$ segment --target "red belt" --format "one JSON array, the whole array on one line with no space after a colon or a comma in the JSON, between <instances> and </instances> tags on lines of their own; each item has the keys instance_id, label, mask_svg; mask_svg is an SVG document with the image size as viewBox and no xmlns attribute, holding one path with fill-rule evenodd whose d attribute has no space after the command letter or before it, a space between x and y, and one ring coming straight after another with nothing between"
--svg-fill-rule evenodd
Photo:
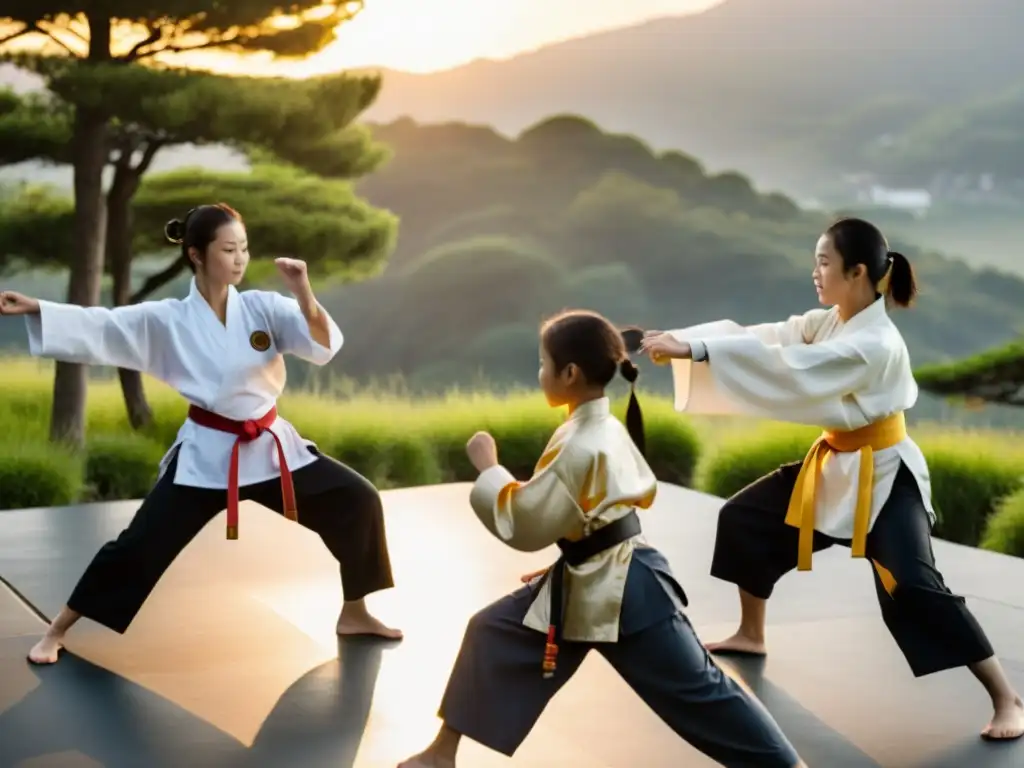
<instances>
[{"instance_id":1,"label":"red belt","mask_svg":"<svg viewBox=\"0 0 1024 768\"><path fill-rule=\"evenodd\" d=\"M297 522L297 508L292 477L285 458L284 449L279 437L268 429L277 417L276 405L260 419L240 421L232 420L193 405L189 407L188 417L199 426L238 436L231 451L228 485L227 522L227 539L234 540L238 538L239 489L238 470L240 444L254 440L265 432L272 434L276 443L281 473L281 479L284 514L287 519Z\"/></svg>"}]
</instances>

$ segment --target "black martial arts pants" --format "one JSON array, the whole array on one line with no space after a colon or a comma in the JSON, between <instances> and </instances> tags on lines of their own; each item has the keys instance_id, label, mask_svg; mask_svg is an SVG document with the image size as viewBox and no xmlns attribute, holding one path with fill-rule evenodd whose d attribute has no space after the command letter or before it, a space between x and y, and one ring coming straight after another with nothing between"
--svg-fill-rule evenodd
<instances>
[{"instance_id":1,"label":"black martial arts pants","mask_svg":"<svg viewBox=\"0 0 1024 768\"><path fill-rule=\"evenodd\" d=\"M167 568L208 522L226 507L226 491L175 485L176 455L128 525L118 536L100 549L79 581L67 603L72 610L119 633L125 632ZM393 585L380 496L370 481L341 463L312 449L318 460L292 473L300 524L317 533L340 564L341 581L345 600L352 601ZM279 478L240 488L240 500L250 500L283 514L283 500Z\"/></svg>"},{"instance_id":2,"label":"black martial arts pants","mask_svg":"<svg viewBox=\"0 0 1024 768\"><path fill-rule=\"evenodd\" d=\"M930 521L914 476L902 463L891 493L868 536L865 556L870 560L882 617L914 674L918 677L982 661L994 655L989 640L962 598L950 592L936 567L932 546ZM720 512L711 575L734 584L755 597L769 599L777 581L797 566L799 529L785 523L788 504L801 466L800 462L784 465L748 486L726 501ZM817 553L835 544L850 545L850 540L837 540L815 531L813 547Z\"/></svg>"},{"instance_id":3,"label":"black martial arts pants","mask_svg":"<svg viewBox=\"0 0 1024 768\"><path fill-rule=\"evenodd\" d=\"M706 652L686 615L668 598L664 582L670 582L679 596L683 594L662 554L653 548L642 546L634 550L623 597L619 641L594 643L561 641L553 678L544 678L542 672L546 636L522 623L539 589L540 581L523 587L478 612L469 621L461 647L442 700L439 715L451 729L502 754L512 756L531 731L549 702L573 676L591 650L599 652L664 723L699 751L728 768L793 768L800 758L764 705L726 674Z\"/></svg>"}]
</instances>

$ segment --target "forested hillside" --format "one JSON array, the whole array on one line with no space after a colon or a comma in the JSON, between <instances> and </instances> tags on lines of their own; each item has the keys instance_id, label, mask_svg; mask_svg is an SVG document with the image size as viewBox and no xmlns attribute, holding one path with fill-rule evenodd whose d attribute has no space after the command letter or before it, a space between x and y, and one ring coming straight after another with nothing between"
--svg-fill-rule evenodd
<instances>
[{"instance_id":1,"label":"forested hillside","mask_svg":"<svg viewBox=\"0 0 1024 768\"><path fill-rule=\"evenodd\" d=\"M367 203L330 205L331 194L343 196L293 170L259 165L255 173L219 174L193 169L147 178L136 202L136 245L158 260L139 262L151 270L174 252L156 250L163 221L188 202L217 198L239 206L253 227L253 250L261 260L292 248L326 266L331 262L313 228L327 226L332 216L364 217L360 211L382 210L399 218L396 246L381 274L349 284L320 283L323 300L345 329L347 344L331 372L365 381L400 375L413 388L425 390L485 382L491 386L531 385L537 373L536 331L543 317L568 305L595 308L619 322L656 327L678 326L723 317L747 323L778 319L815 305L810 278L813 245L830 218L802 211L784 195L758 193L741 173L709 174L697 159L677 151L658 153L633 136L611 134L580 117L557 115L510 139L487 127L460 124L420 125L408 120L373 127L374 138L388 146L392 158L379 170L358 182L355 191ZM917 266L924 292L916 309L896 315L917 365L973 354L1014 337L1024 325L1024 280L988 270L980 271L897 240ZM647 378L663 389L668 380L662 371ZM180 283L168 287L162 295L182 290Z\"/></svg>"}]
</instances>

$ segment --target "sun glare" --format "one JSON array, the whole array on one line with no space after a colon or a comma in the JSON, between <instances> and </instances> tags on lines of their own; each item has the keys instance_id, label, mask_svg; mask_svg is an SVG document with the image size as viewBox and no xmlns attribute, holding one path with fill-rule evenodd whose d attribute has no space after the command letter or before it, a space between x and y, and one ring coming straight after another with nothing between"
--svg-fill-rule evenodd
<instances>
[{"instance_id":1,"label":"sun glare","mask_svg":"<svg viewBox=\"0 0 1024 768\"><path fill-rule=\"evenodd\" d=\"M519 0L514 3L496 3L485 0L368 0L353 20L338 27L335 40L319 53L302 61L273 59L268 53L242 56L214 50L153 57L168 64L206 69L233 75L307 77L359 68L387 68L412 72L428 72L454 67L481 58L502 59L557 40L624 25L667 14L693 12L715 4L721 0L638 0L630 5L617 0ZM114 30L115 48L125 50L146 37L146 29L128 24ZM43 41L35 34L13 44L11 49L38 50ZM299 22L295 16L282 16L270 23L281 30L293 27ZM71 34L60 34L62 44L77 51L82 41ZM328 6L305 13L306 18L316 18L331 12ZM49 42L48 49L55 49L57 44Z\"/></svg>"},{"instance_id":2,"label":"sun glare","mask_svg":"<svg viewBox=\"0 0 1024 768\"><path fill-rule=\"evenodd\" d=\"M354 21L339 28L336 40L322 52L302 62L284 64L282 68L297 76L318 75L354 67L381 66L408 71L423 72L454 66L474 58L509 54L515 45L513 29L519 12L513 4L498 5L477 0L441 0L433 3L420 0L387 0L375 2L370 1Z\"/></svg>"}]
</instances>

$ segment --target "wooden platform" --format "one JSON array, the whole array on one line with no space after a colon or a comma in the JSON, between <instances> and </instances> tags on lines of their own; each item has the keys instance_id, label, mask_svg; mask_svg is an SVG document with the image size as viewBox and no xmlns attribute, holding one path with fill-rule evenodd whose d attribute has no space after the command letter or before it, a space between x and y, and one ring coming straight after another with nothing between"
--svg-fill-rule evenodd
<instances>
[{"instance_id":1,"label":"wooden platform","mask_svg":"<svg viewBox=\"0 0 1024 768\"><path fill-rule=\"evenodd\" d=\"M0 693L0 765L4 768L111 768L388 767L427 743L437 727L436 708L468 616L518 584L518 575L553 561L552 551L526 557L489 538L467 507L468 485L450 485L385 493L388 529L398 588L370 600L378 614L407 631L404 643L338 642L333 630L341 600L336 565L316 536L254 505L243 509L240 541L225 541L223 516L217 517L172 567L128 633L120 637L85 620L77 626L58 666L34 668L23 659L49 617L57 611L97 548L124 527L138 505L130 503L0 512ZM989 745L976 736L989 716L987 698L966 670L914 680L880 619L868 565L837 548L817 556L813 574L793 574L780 585L770 606L770 658L760 665L721 661L762 698L812 768L1020 768L1024 763L1024 742ZM468 768L514 765L601 768L651 768L713 765L668 730L595 654L552 704L522 749L512 761L467 743L460 763ZM734 588L707 576L719 500L665 485L654 509L643 518L649 542L665 551L691 599L690 615L705 641L733 631L738 612ZM1024 561L936 542L937 559L952 588L967 596L1017 686L1024 689Z\"/></svg>"}]
</instances>

